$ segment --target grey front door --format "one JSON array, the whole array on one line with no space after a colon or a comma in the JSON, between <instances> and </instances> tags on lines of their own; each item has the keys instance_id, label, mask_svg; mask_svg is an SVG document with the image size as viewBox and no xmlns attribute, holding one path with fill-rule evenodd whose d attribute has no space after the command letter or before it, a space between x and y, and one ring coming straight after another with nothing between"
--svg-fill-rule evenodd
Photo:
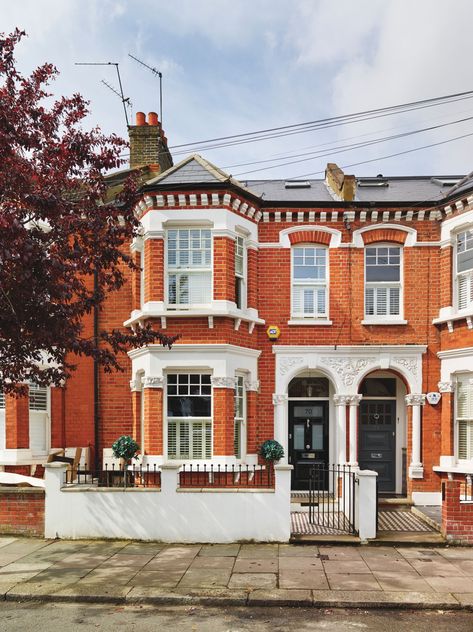
<instances>
[{"instance_id":1,"label":"grey front door","mask_svg":"<svg viewBox=\"0 0 473 632\"><path fill-rule=\"evenodd\" d=\"M358 459L360 468L373 470L378 472L378 489L381 491L394 492L396 487L395 474L396 419L396 402L392 400L362 400L360 404L359 433L359 448Z\"/></svg>"}]
</instances>

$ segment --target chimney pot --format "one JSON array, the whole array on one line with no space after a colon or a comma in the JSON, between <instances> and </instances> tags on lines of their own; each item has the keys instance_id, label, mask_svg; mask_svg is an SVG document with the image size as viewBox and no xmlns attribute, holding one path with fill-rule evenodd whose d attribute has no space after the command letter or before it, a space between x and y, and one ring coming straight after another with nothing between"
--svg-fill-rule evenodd
<instances>
[{"instance_id":1,"label":"chimney pot","mask_svg":"<svg viewBox=\"0 0 473 632\"><path fill-rule=\"evenodd\" d=\"M145 115L143 112L137 112L136 115L136 125L138 126L142 126L146 124L146 120Z\"/></svg>"},{"instance_id":2,"label":"chimney pot","mask_svg":"<svg viewBox=\"0 0 473 632\"><path fill-rule=\"evenodd\" d=\"M148 124L152 126L157 126L158 124L158 116L156 112L149 112L148 115Z\"/></svg>"}]
</instances>

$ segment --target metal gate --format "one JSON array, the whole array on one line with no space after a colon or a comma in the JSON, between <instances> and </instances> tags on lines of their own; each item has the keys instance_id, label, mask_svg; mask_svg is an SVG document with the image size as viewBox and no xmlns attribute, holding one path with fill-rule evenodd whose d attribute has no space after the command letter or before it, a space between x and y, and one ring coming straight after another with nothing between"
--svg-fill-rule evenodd
<instances>
[{"instance_id":1,"label":"metal gate","mask_svg":"<svg viewBox=\"0 0 473 632\"><path fill-rule=\"evenodd\" d=\"M355 527L355 498L357 481L356 474L350 466L317 464L310 466L309 479L309 520L310 524L320 528L321 532L329 534L357 534Z\"/></svg>"}]
</instances>

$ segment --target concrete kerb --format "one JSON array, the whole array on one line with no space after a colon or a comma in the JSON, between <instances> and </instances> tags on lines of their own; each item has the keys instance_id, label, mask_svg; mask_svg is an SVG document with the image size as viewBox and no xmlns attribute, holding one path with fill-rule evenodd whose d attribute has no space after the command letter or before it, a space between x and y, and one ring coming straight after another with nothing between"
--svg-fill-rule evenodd
<instances>
[{"instance_id":1,"label":"concrete kerb","mask_svg":"<svg viewBox=\"0 0 473 632\"><path fill-rule=\"evenodd\" d=\"M36 590L18 590L14 588L0 595L0 599L11 601L29 601L54 603L76 603L174 605L198 605L239 607L244 606L289 607L346 608L417 610L473 610L473 594L442 593L438 595L430 593L369 591L292 590L284 589L244 591L215 590L191 591L189 593L167 592L154 589L141 590L138 594L133 587L110 587L102 593L95 587L94 591L77 590L73 587L62 588L56 592L39 594Z\"/></svg>"}]
</instances>

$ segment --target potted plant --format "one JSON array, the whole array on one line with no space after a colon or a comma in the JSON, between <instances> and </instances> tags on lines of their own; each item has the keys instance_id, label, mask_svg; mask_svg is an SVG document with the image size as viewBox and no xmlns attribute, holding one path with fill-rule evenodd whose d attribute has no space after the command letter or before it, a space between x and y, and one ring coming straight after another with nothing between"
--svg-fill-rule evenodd
<instances>
[{"instance_id":1,"label":"potted plant","mask_svg":"<svg viewBox=\"0 0 473 632\"><path fill-rule=\"evenodd\" d=\"M138 459L139 446L133 438L127 435L123 435L114 442L112 446L112 450L113 456L119 460L120 468L120 472L124 473L119 475L123 480L124 485L131 483L131 471L127 476L126 467L130 464L132 459Z\"/></svg>"},{"instance_id":2,"label":"potted plant","mask_svg":"<svg viewBox=\"0 0 473 632\"><path fill-rule=\"evenodd\" d=\"M273 439L269 439L264 442L260 447L259 454L265 461L269 463L273 463L279 460L284 457L284 450L281 444L277 441Z\"/></svg>"}]
</instances>

